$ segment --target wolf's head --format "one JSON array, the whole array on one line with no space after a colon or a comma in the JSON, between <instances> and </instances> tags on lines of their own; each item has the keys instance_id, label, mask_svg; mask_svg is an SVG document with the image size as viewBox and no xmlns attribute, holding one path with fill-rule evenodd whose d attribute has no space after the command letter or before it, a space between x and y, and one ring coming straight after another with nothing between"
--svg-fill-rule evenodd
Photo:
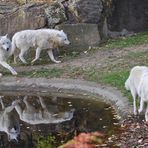
<instances>
[{"instance_id":1,"label":"wolf's head","mask_svg":"<svg viewBox=\"0 0 148 148\"><path fill-rule=\"evenodd\" d=\"M57 34L59 45L62 46L69 45L70 43L69 39L68 41L67 35L62 31L64 30L62 30L57 33Z\"/></svg>"},{"instance_id":2,"label":"wolf's head","mask_svg":"<svg viewBox=\"0 0 148 148\"><path fill-rule=\"evenodd\" d=\"M20 128L19 119L18 115L14 112L15 105L16 106L18 103L17 99L14 103L12 101L12 105L6 108L5 109L3 119L4 117L3 125L4 123L4 132L6 132L8 136L8 139L9 141L14 140L18 141L18 138L20 134Z\"/></svg>"},{"instance_id":3,"label":"wolf's head","mask_svg":"<svg viewBox=\"0 0 148 148\"><path fill-rule=\"evenodd\" d=\"M0 48L5 50L8 51L11 49L11 42L9 38L8 39L8 35L4 35L6 36L0 36Z\"/></svg>"},{"instance_id":4,"label":"wolf's head","mask_svg":"<svg viewBox=\"0 0 148 148\"><path fill-rule=\"evenodd\" d=\"M20 133L20 127L18 126L13 126L15 127L10 127L12 128L8 129L7 135L8 133L8 139L9 141L14 139L14 140L18 141L18 139L17 139Z\"/></svg>"}]
</instances>

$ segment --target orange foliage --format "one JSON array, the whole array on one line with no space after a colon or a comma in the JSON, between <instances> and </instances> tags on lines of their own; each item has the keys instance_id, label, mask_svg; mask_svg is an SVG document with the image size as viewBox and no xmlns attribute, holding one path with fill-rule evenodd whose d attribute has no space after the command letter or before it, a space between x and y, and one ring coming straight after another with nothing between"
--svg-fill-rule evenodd
<instances>
[{"instance_id":1,"label":"orange foliage","mask_svg":"<svg viewBox=\"0 0 148 148\"><path fill-rule=\"evenodd\" d=\"M102 140L104 136L102 133L97 132L93 132L91 133L82 133L75 137L74 138L74 139L69 141L65 144L59 147L60 148L94 148L97 146L95 145L102 144L103 141Z\"/></svg>"}]
</instances>

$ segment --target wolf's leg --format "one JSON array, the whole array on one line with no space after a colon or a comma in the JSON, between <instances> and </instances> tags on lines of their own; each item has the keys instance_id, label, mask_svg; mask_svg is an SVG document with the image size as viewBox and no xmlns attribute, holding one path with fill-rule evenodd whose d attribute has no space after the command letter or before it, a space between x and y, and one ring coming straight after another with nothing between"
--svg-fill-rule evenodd
<instances>
[{"instance_id":1,"label":"wolf's leg","mask_svg":"<svg viewBox=\"0 0 148 148\"><path fill-rule=\"evenodd\" d=\"M47 109L44 101L43 102L43 98L39 96L39 100L42 108L45 109Z\"/></svg>"},{"instance_id":2,"label":"wolf's leg","mask_svg":"<svg viewBox=\"0 0 148 148\"><path fill-rule=\"evenodd\" d=\"M39 59L41 51L41 48L38 47L36 50L36 53L35 58L30 62L33 63L38 59Z\"/></svg>"},{"instance_id":3,"label":"wolf's leg","mask_svg":"<svg viewBox=\"0 0 148 148\"><path fill-rule=\"evenodd\" d=\"M18 64L17 63L18 54L16 57L14 54L14 64Z\"/></svg>"},{"instance_id":4,"label":"wolf's leg","mask_svg":"<svg viewBox=\"0 0 148 148\"><path fill-rule=\"evenodd\" d=\"M27 100L28 98L28 96L25 96L23 100L23 102L24 102L26 106L30 106L30 105Z\"/></svg>"},{"instance_id":5,"label":"wolf's leg","mask_svg":"<svg viewBox=\"0 0 148 148\"><path fill-rule=\"evenodd\" d=\"M52 61L56 63L61 63L61 61L56 61L53 55L53 54L52 50L48 50L47 52L51 60Z\"/></svg>"},{"instance_id":6,"label":"wolf's leg","mask_svg":"<svg viewBox=\"0 0 148 148\"><path fill-rule=\"evenodd\" d=\"M35 108L27 101L28 96L25 96L23 100L24 104L25 103L27 111L28 112L33 114L35 112Z\"/></svg>"},{"instance_id":7,"label":"wolf's leg","mask_svg":"<svg viewBox=\"0 0 148 148\"><path fill-rule=\"evenodd\" d=\"M5 107L5 112L10 112L17 106L20 101L21 100L16 100L12 102L12 105L11 105L6 108Z\"/></svg>"},{"instance_id":8,"label":"wolf's leg","mask_svg":"<svg viewBox=\"0 0 148 148\"><path fill-rule=\"evenodd\" d=\"M137 95L135 89L131 89L131 93L133 98L133 109L134 115L137 115L137 111L136 102L136 97Z\"/></svg>"},{"instance_id":9,"label":"wolf's leg","mask_svg":"<svg viewBox=\"0 0 148 148\"><path fill-rule=\"evenodd\" d=\"M7 113L11 112L15 107L16 106L12 105L7 107L6 107L4 112Z\"/></svg>"},{"instance_id":10,"label":"wolf's leg","mask_svg":"<svg viewBox=\"0 0 148 148\"><path fill-rule=\"evenodd\" d=\"M4 102L3 104L2 96L0 96L0 102L3 110L4 108L5 110Z\"/></svg>"},{"instance_id":11,"label":"wolf's leg","mask_svg":"<svg viewBox=\"0 0 148 148\"><path fill-rule=\"evenodd\" d=\"M17 75L17 72L8 64L4 61L0 61L0 64L4 67L8 69L10 71L12 71L10 72L14 75Z\"/></svg>"},{"instance_id":12,"label":"wolf's leg","mask_svg":"<svg viewBox=\"0 0 148 148\"><path fill-rule=\"evenodd\" d=\"M21 101L19 100L15 100L12 102L12 106L14 106L16 110L20 117L21 115L22 117L23 110L19 104Z\"/></svg>"},{"instance_id":13,"label":"wolf's leg","mask_svg":"<svg viewBox=\"0 0 148 148\"><path fill-rule=\"evenodd\" d=\"M17 63L17 59L19 56L17 52L18 51L14 51L14 63L16 64Z\"/></svg>"},{"instance_id":14,"label":"wolf's leg","mask_svg":"<svg viewBox=\"0 0 148 148\"><path fill-rule=\"evenodd\" d=\"M148 119L148 101L146 105L147 106L146 108L145 115L145 119L147 123Z\"/></svg>"},{"instance_id":15,"label":"wolf's leg","mask_svg":"<svg viewBox=\"0 0 148 148\"><path fill-rule=\"evenodd\" d=\"M140 114L143 110L144 104L144 99L142 97L140 101L140 106L138 111Z\"/></svg>"},{"instance_id":16,"label":"wolf's leg","mask_svg":"<svg viewBox=\"0 0 148 148\"><path fill-rule=\"evenodd\" d=\"M29 49L21 49L21 51L19 55L20 60L25 64L27 64L26 60L24 58L24 53Z\"/></svg>"}]
</instances>

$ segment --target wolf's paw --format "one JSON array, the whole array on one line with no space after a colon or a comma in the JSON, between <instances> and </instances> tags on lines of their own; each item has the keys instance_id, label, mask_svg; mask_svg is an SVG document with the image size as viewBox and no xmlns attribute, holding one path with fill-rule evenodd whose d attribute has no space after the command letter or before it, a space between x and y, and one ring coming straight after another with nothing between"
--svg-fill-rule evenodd
<instances>
[{"instance_id":1,"label":"wolf's paw","mask_svg":"<svg viewBox=\"0 0 148 148\"><path fill-rule=\"evenodd\" d=\"M0 75L1 78L3 76L1 72Z\"/></svg>"},{"instance_id":2,"label":"wolf's paw","mask_svg":"<svg viewBox=\"0 0 148 148\"><path fill-rule=\"evenodd\" d=\"M12 74L16 76L17 74L18 76L18 73L14 71Z\"/></svg>"},{"instance_id":3,"label":"wolf's paw","mask_svg":"<svg viewBox=\"0 0 148 148\"><path fill-rule=\"evenodd\" d=\"M134 111L134 115L137 116L137 111Z\"/></svg>"},{"instance_id":4,"label":"wolf's paw","mask_svg":"<svg viewBox=\"0 0 148 148\"><path fill-rule=\"evenodd\" d=\"M138 111L139 115L143 110L144 109L139 109Z\"/></svg>"},{"instance_id":5,"label":"wolf's paw","mask_svg":"<svg viewBox=\"0 0 148 148\"><path fill-rule=\"evenodd\" d=\"M56 64L57 62L57 64L62 62L60 61L55 61Z\"/></svg>"},{"instance_id":6,"label":"wolf's paw","mask_svg":"<svg viewBox=\"0 0 148 148\"><path fill-rule=\"evenodd\" d=\"M38 59L33 59L31 62L31 64L34 64L37 60Z\"/></svg>"}]
</instances>

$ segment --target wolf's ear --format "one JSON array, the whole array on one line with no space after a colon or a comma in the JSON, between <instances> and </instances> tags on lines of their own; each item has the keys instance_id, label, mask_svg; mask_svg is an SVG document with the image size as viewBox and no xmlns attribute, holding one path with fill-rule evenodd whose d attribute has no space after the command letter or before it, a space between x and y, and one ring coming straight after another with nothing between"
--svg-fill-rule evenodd
<instances>
[{"instance_id":1,"label":"wolf's ear","mask_svg":"<svg viewBox=\"0 0 148 148\"><path fill-rule=\"evenodd\" d=\"M61 37L61 34L57 33L57 37Z\"/></svg>"}]
</instances>

